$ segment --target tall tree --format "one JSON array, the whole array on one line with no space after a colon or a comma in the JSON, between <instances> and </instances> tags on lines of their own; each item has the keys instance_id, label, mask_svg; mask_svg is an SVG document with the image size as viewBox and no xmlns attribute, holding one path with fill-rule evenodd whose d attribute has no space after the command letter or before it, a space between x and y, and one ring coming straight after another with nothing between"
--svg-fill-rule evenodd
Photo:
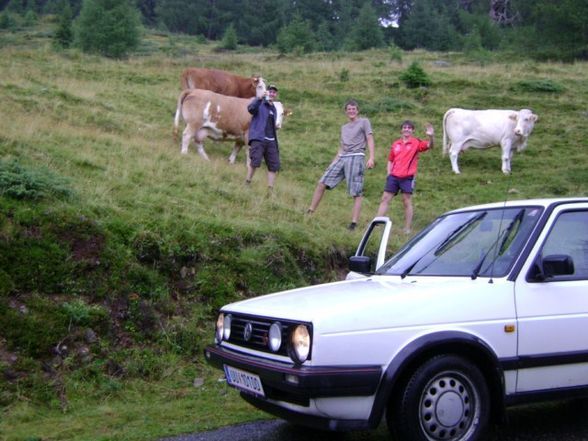
<instances>
[{"instance_id":1,"label":"tall tree","mask_svg":"<svg viewBox=\"0 0 588 441\"><path fill-rule=\"evenodd\" d=\"M159 0L156 7L156 12L160 23L171 32L183 33L193 35L205 32L206 26L205 17L201 15L206 5L204 0L193 0L188 2L185 0Z\"/></svg>"},{"instance_id":2,"label":"tall tree","mask_svg":"<svg viewBox=\"0 0 588 441\"><path fill-rule=\"evenodd\" d=\"M74 24L76 44L85 52L98 53L105 56L115 58L122 58L138 46L140 33L140 22L138 10L127 0L84 0L80 14Z\"/></svg>"},{"instance_id":3,"label":"tall tree","mask_svg":"<svg viewBox=\"0 0 588 441\"><path fill-rule=\"evenodd\" d=\"M356 50L363 50L383 46L384 41L383 34L379 20L374 9L368 1L361 7L357 21L354 25L351 33L349 42L351 47Z\"/></svg>"},{"instance_id":4,"label":"tall tree","mask_svg":"<svg viewBox=\"0 0 588 441\"><path fill-rule=\"evenodd\" d=\"M241 39L248 44L258 46L256 45L268 46L276 42L278 33L287 21L286 19L288 3L289 0L248 0L243 2L239 17L236 22L237 32Z\"/></svg>"},{"instance_id":5,"label":"tall tree","mask_svg":"<svg viewBox=\"0 0 588 441\"><path fill-rule=\"evenodd\" d=\"M70 4L68 0L61 0L61 10L59 14L59 20L58 27L54 36L54 40L55 44L59 47L68 48L72 44L73 40L73 36L72 21L73 15Z\"/></svg>"},{"instance_id":6,"label":"tall tree","mask_svg":"<svg viewBox=\"0 0 588 441\"><path fill-rule=\"evenodd\" d=\"M543 0L538 2L536 6L536 16L535 27L537 35L541 35L542 40L545 44L568 52L568 56L588 58L588 2L585 0L561 0L558 2L552 2Z\"/></svg>"}]
</instances>

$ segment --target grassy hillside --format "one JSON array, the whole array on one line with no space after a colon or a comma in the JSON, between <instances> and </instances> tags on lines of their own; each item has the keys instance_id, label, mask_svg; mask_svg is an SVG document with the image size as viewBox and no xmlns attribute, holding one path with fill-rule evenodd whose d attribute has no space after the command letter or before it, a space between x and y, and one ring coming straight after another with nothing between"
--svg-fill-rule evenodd
<instances>
[{"instance_id":1,"label":"grassy hillside","mask_svg":"<svg viewBox=\"0 0 588 441\"><path fill-rule=\"evenodd\" d=\"M537 63L505 55L467 56L462 54L404 53L400 63L388 50L292 57L257 49L231 53L215 51L215 46L176 36L148 35L139 54L121 62L71 52L54 52L46 29L15 34L0 32L0 371L0 439L121 439L146 440L264 416L240 403L203 361L201 348L211 340L215 308L231 300L339 278L362 233L346 231L352 203L342 187L328 193L313 218L304 215L317 180L337 150L340 125L345 122L342 106L346 99L355 97L374 128L378 165L367 174L362 224L375 215L385 178L385 166L389 143L399 135L399 123L407 117L416 120L420 136L425 122L432 122L437 132L437 148L422 155L415 199L415 228L423 227L439 213L468 204L507 199L587 194L588 85L586 64ZM227 164L231 144L208 142L206 149L212 161L205 162L193 150L181 157L179 144L171 136L180 73L187 66L215 67L244 75L259 73L280 87L280 100L293 111L279 135L283 166L272 197L266 196L264 168L258 172L251 187L244 187L245 169L243 152L235 166ZM540 116L525 152L514 156L510 177L500 173L500 150L468 151L460 158L461 176L452 175L449 159L441 156L443 113L450 107L481 108L530 108ZM408 89L399 78L412 61L418 61L433 81L428 89ZM402 224L401 203L395 199L390 214L397 226ZM395 233L390 248L396 249L406 238Z\"/></svg>"}]
</instances>

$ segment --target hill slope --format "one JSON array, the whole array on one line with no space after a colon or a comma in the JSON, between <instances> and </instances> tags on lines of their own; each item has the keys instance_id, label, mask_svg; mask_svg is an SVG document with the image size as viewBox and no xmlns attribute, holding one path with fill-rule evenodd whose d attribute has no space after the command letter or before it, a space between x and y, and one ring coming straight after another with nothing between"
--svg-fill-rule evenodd
<instances>
[{"instance_id":1,"label":"hill slope","mask_svg":"<svg viewBox=\"0 0 588 441\"><path fill-rule=\"evenodd\" d=\"M375 214L384 182L388 144L398 136L400 122L407 117L417 121L417 135L423 135L423 123L432 121L437 132L437 149L422 156L415 198L415 227L422 227L441 212L464 205L506 199L587 194L588 83L585 64L547 64L500 58L469 59L461 54L406 53L400 64L385 50L348 54L318 54L306 57L281 57L271 51L215 52L212 46L178 38L152 35L144 42L142 54L125 61L113 61L69 51L55 54L45 33L0 34L0 300L0 402L5 410L0 428L22 437L33 434L59 439L75 439L75 429L68 426L61 438L50 427L64 425L60 411L87 422L78 439L99 439L93 419L114 413L128 419L130 428L120 430L120 421L107 423L110 438L142 439L212 426L208 414L200 411L196 427L186 423L191 406L206 407L206 396L235 407L201 360L201 347L210 340L215 309L226 301L338 278L361 233L346 231L352 203L341 187L329 193L313 218L304 217L315 184L337 149L340 125L345 121L342 106L347 98L357 98L364 114L370 117L376 138L377 166L367 174L362 223ZM244 154L233 167L226 162L231 145L208 143L209 163L192 151L184 157L170 134L181 72L187 66L215 67L244 75L258 73L280 86L280 100L293 111L279 135L283 166L273 196L266 197L265 170L259 170L250 189L244 186ZM461 176L452 175L448 158L441 157L442 116L449 107L533 109L539 116L527 150L514 156L512 176L501 175L499 150L469 151L460 158ZM412 61L418 61L433 81L428 89L408 89L399 78ZM112 408L85 418L79 410L98 408L106 399ZM400 201L393 201L390 214L396 224L402 222ZM132 429L143 413L159 424ZM48 413L36 427L27 417L41 409ZM205 389L195 392L190 383L203 377ZM397 248L406 237L395 234L390 248ZM152 392L152 385L164 385L161 393ZM133 402L134 413L119 403ZM242 418L259 417L248 412Z\"/></svg>"}]
</instances>

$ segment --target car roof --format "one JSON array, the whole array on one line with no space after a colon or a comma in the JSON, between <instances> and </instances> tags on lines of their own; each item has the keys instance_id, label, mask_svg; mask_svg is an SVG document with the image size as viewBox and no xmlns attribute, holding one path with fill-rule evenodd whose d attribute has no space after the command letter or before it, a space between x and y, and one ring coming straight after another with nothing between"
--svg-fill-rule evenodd
<instances>
[{"instance_id":1,"label":"car roof","mask_svg":"<svg viewBox=\"0 0 588 441\"><path fill-rule=\"evenodd\" d=\"M568 197L564 198L552 198L534 199L512 200L507 201L490 203L475 205L467 207L463 207L459 209L451 210L444 214L448 214L457 212L499 208L529 206L535 206L548 207L554 205L558 205L562 203L571 203L588 202L588 197Z\"/></svg>"}]
</instances>

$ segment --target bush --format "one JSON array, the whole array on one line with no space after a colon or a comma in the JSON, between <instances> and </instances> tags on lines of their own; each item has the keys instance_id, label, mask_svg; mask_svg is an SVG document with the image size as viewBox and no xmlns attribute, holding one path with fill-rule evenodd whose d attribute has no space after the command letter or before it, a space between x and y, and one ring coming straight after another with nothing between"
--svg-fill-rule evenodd
<instances>
[{"instance_id":1,"label":"bush","mask_svg":"<svg viewBox=\"0 0 588 441\"><path fill-rule=\"evenodd\" d=\"M349 81L350 75L349 70L345 68L343 68L339 73L339 79L341 82L345 82Z\"/></svg>"},{"instance_id":2,"label":"bush","mask_svg":"<svg viewBox=\"0 0 588 441\"><path fill-rule=\"evenodd\" d=\"M0 161L0 195L6 196L16 199L40 200L51 196L59 198L68 198L72 196L73 192L68 186L68 182L64 179L55 175L47 170L31 170L23 167L15 161Z\"/></svg>"},{"instance_id":3,"label":"bush","mask_svg":"<svg viewBox=\"0 0 588 441\"><path fill-rule=\"evenodd\" d=\"M7 11L5 11L0 14L0 29L8 30L13 31L17 30L19 28L19 24L16 18L12 14Z\"/></svg>"},{"instance_id":4,"label":"bush","mask_svg":"<svg viewBox=\"0 0 588 441\"><path fill-rule=\"evenodd\" d=\"M431 85L431 81L426 73L419 63L415 61L409 66L407 70L403 72L400 76L400 80L405 83L406 87L411 88L427 87Z\"/></svg>"},{"instance_id":5,"label":"bush","mask_svg":"<svg viewBox=\"0 0 588 441\"><path fill-rule=\"evenodd\" d=\"M227 28L223 36L221 44L221 48L227 50L236 50L238 46L238 40L236 31L232 22Z\"/></svg>"},{"instance_id":6,"label":"bush","mask_svg":"<svg viewBox=\"0 0 588 441\"><path fill-rule=\"evenodd\" d=\"M96 53L113 58L123 58L131 51L138 47L140 38L140 20L138 10L126 0L84 0L80 14L75 23L75 42L84 52Z\"/></svg>"},{"instance_id":7,"label":"bush","mask_svg":"<svg viewBox=\"0 0 588 441\"><path fill-rule=\"evenodd\" d=\"M389 49L388 49L390 57L392 61L397 61L398 63L402 63L403 57L403 52L401 48L392 43L391 45L390 43Z\"/></svg>"},{"instance_id":8,"label":"bush","mask_svg":"<svg viewBox=\"0 0 588 441\"><path fill-rule=\"evenodd\" d=\"M303 20L299 17L295 17L289 24L280 29L277 39L277 47L280 53L294 53L301 54L313 52L315 49L315 37L312 31L311 26L309 21Z\"/></svg>"},{"instance_id":9,"label":"bush","mask_svg":"<svg viewBox=\"0 0 588 441\"><path fill-rule=\"evenodd\" d=\"M518 82L514 85L512 89L517 91L526 92L533 92L556 93L562 93L565 89L563 86L550 80L544 79L546 80L523 80Z\"/></svg>"},{"instance_id":10,"label":"bush","mask_svg":"<svg viewBox=\"0 0 588 441\"><path fill-rule=\"evenodd\" d=\"M72 11L68 1L65 1L62 8L59 18L59 22L58 27L54 36L54 42L56 46L66 48L70 46L73 41L72 18Z\"/></svg>"}]
</instances>

